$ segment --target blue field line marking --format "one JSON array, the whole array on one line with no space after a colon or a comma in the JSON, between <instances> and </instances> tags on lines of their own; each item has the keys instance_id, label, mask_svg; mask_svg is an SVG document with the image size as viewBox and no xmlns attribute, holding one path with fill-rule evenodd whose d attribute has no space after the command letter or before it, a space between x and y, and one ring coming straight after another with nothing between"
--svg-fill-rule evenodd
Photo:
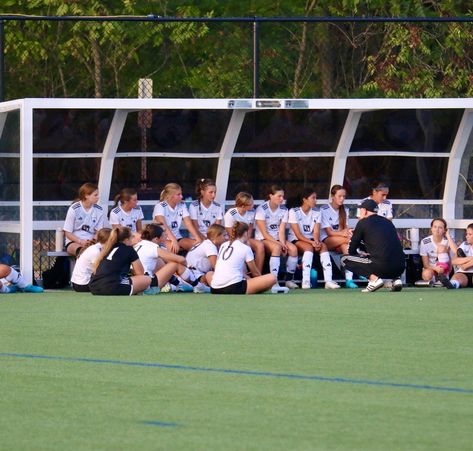
<instances>
[{"instance_id":1,"label":"blue field line marking","mask_svg":"<svg viewBox=\"0 0 473 451\"><path fill-rule=\"evenodd\" d=\"M310 380L324 382L378 386L411 389L469 394L473 394L473 389L439 386L413 384L371 380L354 379L339 377L331 377L285 373L279 373L259 371L216 368L200 367L172 364L167 364L127 361L73 357L51 356L30 354L8 353L0 353L0 357L6 357L38 359L73 362L118 365L181 370L185 371L217 373L264 377L299 380Z\"/></svg>"},{"instance_id":2,"label":"blue field line marking","mask_svg":"<svg viewBox=\"0 0 473 451\"><path fill-rule=\"evenodd\" d=\"M173 422L153 421L141 421L140 424L155 426L162 427L177 427L180 425L178 424Z\"/></svg>"}]
</instances>

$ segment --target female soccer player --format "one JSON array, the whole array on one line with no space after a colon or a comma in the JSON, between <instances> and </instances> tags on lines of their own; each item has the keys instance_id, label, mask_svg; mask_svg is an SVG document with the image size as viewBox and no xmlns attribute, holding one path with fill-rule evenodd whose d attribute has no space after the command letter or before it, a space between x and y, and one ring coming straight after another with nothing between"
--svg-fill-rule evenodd
<instances>
[{"instance_id":1,"label":"female soccer player","mask_svg":"<svg viewBox=\"0 0 473 451\"><path fill-rule=\"evenodd\" d=\"M449 282L448 277L440 277L441 282L448 288L453 288L457 289L460 288L473 287L473 222L467 226L465 236L466 240L456 249L456 256L452 260L453 265L457 266L457 270ZM449 236L447 231L447 237ZM452 250L455 250L452 246Z\"/></svg>"},{"instance_id":2,"label":"female soccer player","mask_svg":"<svg viewBox=\"0 0 473 451\"><path fill-rule=\"evenodd\" d=\"M181 186L175 183L168 183L161 193L160 200L154 208L153 213L154 221L161 224L170 240L167 245L168 250L174 253L178 253L181 249L187 251L195 244L201 240L189 216L188 210L185 204L182 200L183 196ZM180 229L182 223L184 223L190 234L196 239L186 238L182 237Z\"/></svg>"},{"instance_id":3,"label":"female soccer player","mask_svg":"<svg viewBox=\"0 0 473 451\"><path fill-rule=\"evenodd\" d=\"M201 293L210 292L211 271L215 269L218 251L222 243L228 239L227 233L224 227L219 224L212 224L207 231L207 237L204 241L193 246L186 256L188 268L193 272L196 279L203 283L199 285L195 286L193 291L196 293Z\"/></svg>"},{"instance_id":4,"label":"female soccer player","mask_svg":"<svg viewBox=\"0 0 473 451\"><path fill-rule=\"evenodd\" d=\"M221 245L217 259L215 270L211 282L211 292L214 294L253 294L268 290L276 284L277 278L272 274L261 275L255 264L253 252L250 247L246 244L249 239L249 224L235 221L231 229L230 240ZM248 267L253 277L246 280L246 267Z\"/></svg>"},{"instance_id":5,"label":"female soccer player","mask_svg":"<svg viewBox=\"0 0 473 451\"><path fill-rule=\"evenodd\" d=\"M144 268L140 261L137 253L132 246L132 231L127 227L118 226L111 231L108 239L94 264L94 272L89 283L89 287L92 294L97 295L135 295L140 293L147 289L151 282L151 278L144 274ZM135 275L129 277L130 264Z\"/></svg>"},{"instance_id":6,"label":"female soccer player","mask_svg":"<svg viewBox=\"0 0 473 451\"><path fill-rule=\"evenodd\" d=\"M96 204L99 198L98 188L95 184L89 183L85 183L79 189L78 196L79 200L74 202L68 209L63 229L65 234L66 242L66 250L70 255L75 256L79 254L82 247L94 240L97 231L109 225L102 208Z\"/></svg>"},{"instance_id":7,"label":"female soccer player","mask_svg":"<svg viewBox=\"0 0 473 451\"><path fill-rule=\"evenodd\" d=\"M261 274L263 268L265 251L263 243L260 241L252 238L253 234L254 222L255 214L253 209L254 205L254 201L252 195L246 192L239 192L235 199L235 206L229 209L224 216L224 224L228 234L231 234L233 226L237 221L245 223L249 225L248 234L248 243L254 253L256 266Z\"/></svg>"},{"instance_id":8,"label":"female soccer player","mask_svg":"<svg viewBox=\"0 0 473 451\"><path fill-rule=\"evenodd\" d=\"M371 199L375 201L378 205L378 212L377 214L391 220L393 219L393 211L392 204L387 198L389 191L389 187L385 183L381 182L376 182L373 186L371 195L365 199Z\"/></svg>"},{"instance_id":9,"label":"female soccer player","mask_svg":"<svg viewBox=\"0 0 473 451\"><path fill-rule=\"evenodd\" d=\"M312 266L314 252L319 253L320 259L324 274L325 286L326 289L336 289L341 287L337 283L332 281L332 267L329 253L325 244L320 241L320 211L316 210L317 195L313 190L307 189L302 193L300 207L292 208L289 211L289 218L288 220L290 227L288 238L290 242L294 244L302 255L302 288L307 289L311 288L310 279L310 273Z\"/></svg>"},{"instance_id":10,"label":"female soccer player","mask_svg":"<svg viewBox=\"0 0 473 451\"><path fill-rule=\"evenodd\" d=\"M124 188L119 192L115 198L115 204L110 213L110 223L113 228L117 227L119 225L129 227L134 232L141 232L142 228L142 221L144 217L141 207L138 204L138 199L136 190L132 188Z\"/></svg>"},{"instance_id":11,"label":"female soccer player","mask_svg":"<svg viewBox=\"0 0 473 451\"><path fill-rule=\"evenodd\" d=\"M257 207L255 216L256 226L255 239L263 242L266 253L270 255L269 263L270 273L277 277L279 272L281 255L287 255L286 287L292 289L298 288L298 286L294 281L294 275L297 264L297 247L291 242L286 240L286 225L288 221L288 211L284 204L284 190L278 186L273 185L269 194L269 200Z\"/></svg>"},{"instance_id":12,"label":"female soccer player","mask_svg":"<svg viewBox=\"0 0 473 451\"><path fill-rule=\"evenodd\" d=\"M442 282L439 278L439 274L445 274L445 264L438 265L439 259L439 254L445 254L445 249L449 249L450 246L455 250L456 246L449 234L447 232L447 222L442 218L434 218L431 223L431 235L421 240L419 253L422 259L423 268L422 273L422 280L434 283L437 281ZM444 258L443 260L441 257L442 263L446 263Z\"/></svg>"},{"instance_id":13,"label":"female soccer player","mask_svg":"<svg viewBox=\"0 0 473 451\"><path fill-rule=\"evenodd\" d=\"M326 246L329 251L334 251L341 254L348 254L348 246L352 233L352 229L348 228L347 224L348 218L348 209L344 207L344 201L346 197L346 191L344 187L340 185L333 185L330 192L331 196L330 203L321 207L321 215L320 219L321 225L320 239ZM353 281L353 273L345 269L346 288L359 288Z\"/></svg>"},{"instance_id":14,"label":"female soccer player","mask_svg":"<svg viewBox=\"0 0 473 451\"><path fill-rule=\"evenodd\" d=\"M202 241L203 240L207 239L207 229L213 224L221 224L223 217L223 209L219 203L215 202L216 190L216 186L213 180L206 178L202 178L197 181L196 188L197 199L189 205L189 211L190 217Z\"/></svg>"},{"instance_id":15,"label":"female soccer player","mask_svg":"<svg viewBox=\"0 0 473 451\"><path fill-rule=\"evenodd\" d=\"M41 293L44 291L42 287L30 284L27 284L22 275L15 269L9 266L4 264L0 264L0 294L5 294L9 293L22 292Z\"/></svg>"},{"instance_id":16,"label":"female soccer player","mask_svg":"<svg viewBox=\"0 0 473 451\"><path fill-rule=\"evenodd\" d=\"M71 285L75 292L90 292L89 284L94 268L94 264L100 253L104 244L107 242L110 236L111 229L107 228L101 228L97 234L97 243L84 247L77 258L71 278Z\"/></svg>"}]
</instances>

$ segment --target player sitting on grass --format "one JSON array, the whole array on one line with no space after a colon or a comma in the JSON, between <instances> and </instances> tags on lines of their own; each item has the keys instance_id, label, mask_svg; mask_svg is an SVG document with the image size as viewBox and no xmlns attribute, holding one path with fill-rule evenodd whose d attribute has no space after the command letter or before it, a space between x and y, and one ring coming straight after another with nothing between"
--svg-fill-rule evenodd
<instances>
[{"instance_id":1,"label":"player sitting on grass","mask_svg":"<svg viewBox=\"0 0 473 451\"><path fill-rule=\"evenodd\" d=\"M44 291L42 287L36 286L31 284L27 284L22 275L17 271L13 268L7 265L0 264L0 279L2 279L0 282L0 293L14 293L18 291L21 292L42 293Z\"/></svg>"}]
</instances>

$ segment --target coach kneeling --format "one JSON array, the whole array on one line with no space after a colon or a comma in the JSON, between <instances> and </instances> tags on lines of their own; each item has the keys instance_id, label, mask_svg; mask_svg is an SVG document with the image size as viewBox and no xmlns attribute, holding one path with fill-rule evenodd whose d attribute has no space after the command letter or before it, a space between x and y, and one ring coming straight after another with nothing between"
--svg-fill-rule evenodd
<instances>
[{"instance_id":1,"label":"coach kneeling","mask_svg":"<svg viewBox=\"0 0 473 451\"><path fill-rule=\"evenodd\" d=\"M395 228L391 221L377 214L378 206L376 202L370 199L365 199L360 206L360 219L354 230L349 246L349 254L342 257L341 261L345 268L357 274L369 278L369 283L363 292L373 292L383 287L384 283L383 278L394 279L392 284L391 291L402 291L402 284L400 277L405 268L405 256ZM364 249L359 253L358 248Z\"/></svg>"}]
</instances>

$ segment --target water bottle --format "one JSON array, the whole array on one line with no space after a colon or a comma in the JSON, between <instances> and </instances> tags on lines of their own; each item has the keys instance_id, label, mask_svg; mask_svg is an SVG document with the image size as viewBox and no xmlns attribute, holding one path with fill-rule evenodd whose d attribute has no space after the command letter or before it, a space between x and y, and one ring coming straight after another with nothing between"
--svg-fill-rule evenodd
<instances>
[{"instance_id":1,"label":"water bottle","mask_svg":"<svg viewBox=\"0 0 473 451\"><path fill-rule=\"evenodd\" d=\"M316 269L312 268L310 272L310 280L311 288L316 288L317 286L317 284L318 274Z\"/></svg>"}]
</instances>

